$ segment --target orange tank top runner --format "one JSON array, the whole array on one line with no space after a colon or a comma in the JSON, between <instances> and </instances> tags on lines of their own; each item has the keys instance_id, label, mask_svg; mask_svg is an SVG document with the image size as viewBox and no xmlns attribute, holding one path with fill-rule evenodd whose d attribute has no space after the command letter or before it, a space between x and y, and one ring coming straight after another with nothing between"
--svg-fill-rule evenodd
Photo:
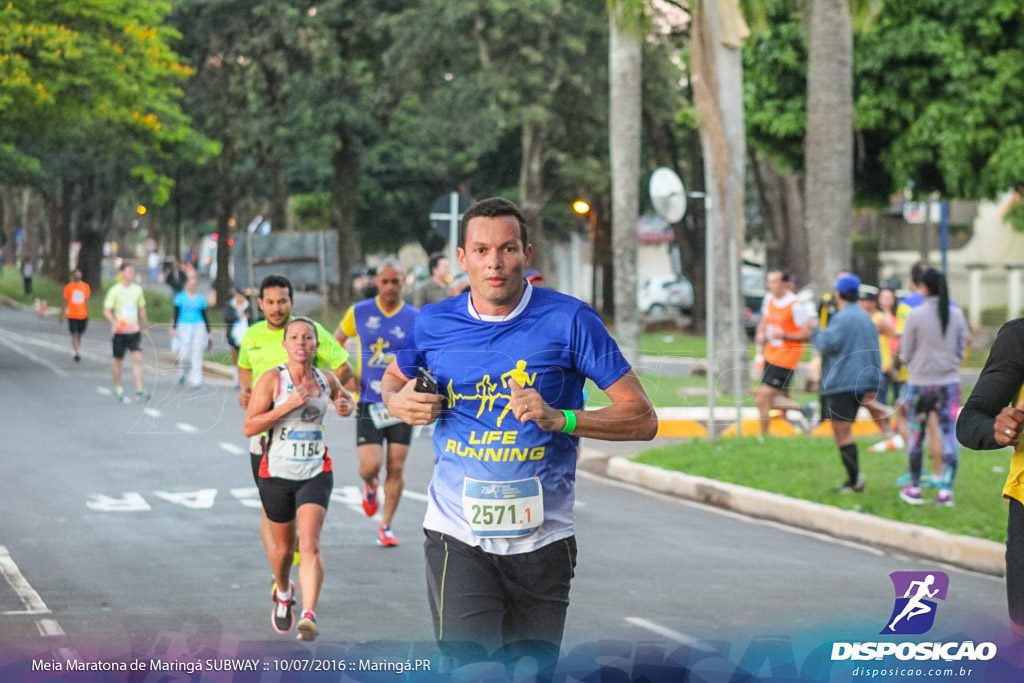
<instances>
[{"instance_id":1,"label":"orange tank top runner","mask_svg":"<svg viewBox=\"0 0 1024 683\"><path fill-rule=\"evenodd\" d=\"M67 284L64 289L64 299L66 300L67 316L70 319L83 319L88 318L88 311L86 302L91 293L89 285L84 282L73 282Z\"/></svg>"},{"instance_id":2,"label":"orange tank top runner","mask_svg":"<svg viewBox=\"0 0 1024 683\"><path fill-rule=\"evenodd\" d=\"M765 329L765 337L764 358L767 363L786 369L795 369L801 358L804 346L803 342L786 340L783 335L799 335L804 329L794 320L794 308L801 305L797 297L787 297L781 300L782 306L777 305L777 300L769 295L767 299L764 315Z\"/></svg>"}]
</instances>

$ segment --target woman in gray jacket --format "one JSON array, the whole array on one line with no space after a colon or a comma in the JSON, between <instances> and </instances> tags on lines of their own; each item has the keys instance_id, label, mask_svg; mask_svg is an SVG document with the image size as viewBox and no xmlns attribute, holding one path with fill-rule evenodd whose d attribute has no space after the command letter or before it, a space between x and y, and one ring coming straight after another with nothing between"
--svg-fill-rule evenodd
<instances>
[{"instance_id":1,"label":"woman in gray jacket","mask_svg":"<svg viewBox=\"0 0 1024 683\"><path fill-rule=\"evenodd\" d=\"M912 430L908 453L911 482L900 491L900 498L911 505L923 503L920 484L923 444L929 413L937 413L942 440L943 468L940 486L935 498L936 505L953 506L952 484L956 473L959 449L955 434L955 426L962 398L959 376L959 367L967 348L969 333L963 312L949 301L946 279L938 270L930 269L923 273L921 281L926 297L923 303L911 310L907 315L900 345L900 355L909 368L910 381L905 401L912 420Z\"/></svg>"}]
</instances>

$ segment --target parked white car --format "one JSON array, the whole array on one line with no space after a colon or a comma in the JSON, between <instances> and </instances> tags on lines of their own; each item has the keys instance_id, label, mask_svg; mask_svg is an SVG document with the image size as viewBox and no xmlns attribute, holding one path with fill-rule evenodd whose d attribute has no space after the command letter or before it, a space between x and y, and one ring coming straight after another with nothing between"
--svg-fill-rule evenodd
<instances>
[{"instance_id":1,"label":"parked white car","mask_svg":"<svg viewBox=\"0 0 1024 683\"><path fill-rule=\"evenodd\" d=\"M647 315L660 315L684 313L689 314L692 308L694 300L693 286L688 279L682 276L667 275L649 277L638 291L637 304L640 312Z\"/></svg>"}]
</instances>

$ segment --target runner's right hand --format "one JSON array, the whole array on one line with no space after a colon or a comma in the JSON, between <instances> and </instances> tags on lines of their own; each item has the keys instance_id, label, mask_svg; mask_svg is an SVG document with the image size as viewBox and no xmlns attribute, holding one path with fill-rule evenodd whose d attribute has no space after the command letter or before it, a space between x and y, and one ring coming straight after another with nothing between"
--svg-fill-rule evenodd
<instances>
[{"instance_id":1,"label":"runner's right hand","mask_svg":"<svg viewBox=\"0 0 1024 683\"><path fill-rule=\"evenodd\" d=\"M410 425L425 425L430 424L436 420L440 414L442 406L443 396L439 394L415 392L416 380L412 378L403 386L401 390L384 398L388 410L393 416Z\"/></svg>"},{"instance_id":2,"label":"runner's right hand","mask_svg":"<svg viewBox=\"0 0 1024 683\"><path fill-rule=\"evenodd\" d=\"M1005 406L997 416L994 423L994 435L996 443L1002 446L1017 446L1024 422L1024 400L1015 407Z\"/></svg>"}]
</instances>

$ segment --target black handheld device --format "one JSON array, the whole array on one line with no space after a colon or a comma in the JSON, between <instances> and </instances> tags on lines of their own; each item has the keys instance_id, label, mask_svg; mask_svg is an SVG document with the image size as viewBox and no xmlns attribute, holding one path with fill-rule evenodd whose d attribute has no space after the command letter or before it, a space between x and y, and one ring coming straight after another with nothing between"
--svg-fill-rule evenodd
<instances>
[{"instance_id":1,"label":"black handheld device","mask_svg":"<svg viewBox=\"0 0 1024 683\"><path fill-rule=\"evenodd\" d=\"M420 367L417 371L416 376L416 380L415 391L421 393L437 393L437 382L431 373L427 368Z\"/></svg>"}]
</instances>

